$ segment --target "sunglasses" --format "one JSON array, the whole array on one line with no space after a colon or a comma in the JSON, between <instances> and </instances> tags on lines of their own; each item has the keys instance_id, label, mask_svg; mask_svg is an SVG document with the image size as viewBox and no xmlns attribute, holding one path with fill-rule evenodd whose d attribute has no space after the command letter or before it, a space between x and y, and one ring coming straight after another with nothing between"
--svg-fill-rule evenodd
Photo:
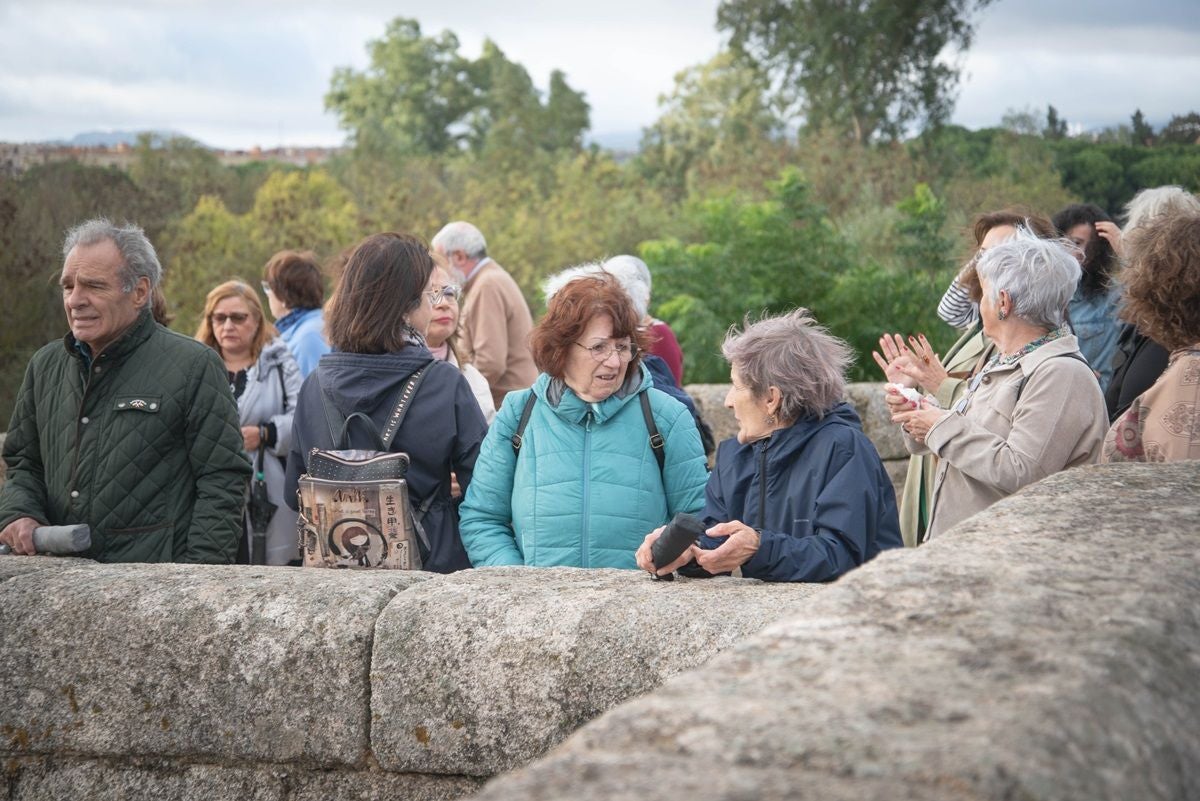
<instances>
[{"instance_id":1,"label":"sunglasses","mask_svg":"<svg viewBox=\"0 0 1200 801\"><path fill-rule=\"evenodd\" d=\"M219 327L223 325L228 321L232 321L234 325L239 326L245 323L249 319L250 315L246 313L232 313L228 314L222 313L214 313L209 316L211 321L214 326Z\"/></svg>"}]
</instances>

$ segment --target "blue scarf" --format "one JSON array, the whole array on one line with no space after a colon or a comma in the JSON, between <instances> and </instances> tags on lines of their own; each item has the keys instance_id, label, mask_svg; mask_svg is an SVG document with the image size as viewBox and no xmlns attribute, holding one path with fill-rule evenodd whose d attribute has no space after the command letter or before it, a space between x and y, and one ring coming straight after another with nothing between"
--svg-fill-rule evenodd
<instances>
[{"instance_id":1,"label":"blue scarf","mask_svg":"<svg viewBox=\"0 0 1200 801\"><path fill-rule=\"evenodd\" d=\"M302 320L312 309L293 309L281 318L275 321L275 326L280 333L286 332L300 323Z\"/></svg>"}]
</instances>

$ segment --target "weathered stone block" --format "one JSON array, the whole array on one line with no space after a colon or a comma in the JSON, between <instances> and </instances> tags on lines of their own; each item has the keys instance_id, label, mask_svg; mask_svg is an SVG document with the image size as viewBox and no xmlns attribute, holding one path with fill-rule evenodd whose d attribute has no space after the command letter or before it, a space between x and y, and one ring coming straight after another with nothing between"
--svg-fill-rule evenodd
<instances>
[{"instance_id":1,"label":"weathered stone block","mask_svg":"<svg viewBox=\"0 0 1200 801\"><path fill-rule=\"evenodd\" d=\"M229 767L209 765L180 765L143 763L67 762L51 760L22 766L18 775L12 801L61 801L65 799L120 799L124 801L248 801L284 801L283 783L270 772L243 767Z\"/></svg>"},{"instance_id":2,"label":"weathered stone block","mask_svg":"<svg viewBox=\"0 0 1200 801\"><path fill-rule=\"evenodd\" d=\"M69 567L84 567L97 564L94 561L76 557L28 556L17 556L8 555L0 557L0 582L10 578L44 570L60 570Z\"/></svg>"},{"instance_id":3,"label":"weathered stone block","mask_svg":"<svg viewBox=\"0 0 1200 801\"><path fill-rule=\"evenodd\" d=\"M218 760L303 761L311 766L362 765L368 750L368 678L374 621L395 593L428 579L428 574L395 571L355 572L270 568L157 565L88 565L41 570L0 582L0 605L6 617L0 635L5 677L0 688L0 753L39 754L67 752L89 757L187 756Z\"/></svg>"},{"instance_id":4,"label":"weathered stone block","mask_svg":"<svg viewBox=\"0 0 1200 801\"><path fill-rule=\"evenodd\" d=\"M778 585L733 578L656 582L636 571L520 568L491 568L452 575L407 591L386 607L376 628L372 680L372 747L382 766L389 770L487 776L524 764L545 752L581 725L612 706L658 686L666 677L700 664L774 620L803 608L824 585Z\"/></svg>"},{"instance_id":5,"label":"weathered stone block","mask_svg":"<svg viewBox=\"0 0 1200 801\"><path fill-rule=\"evenodd\" d=\"M286 801L450 801L468 796L479 789L484 779L471 777L389 773L377 770L357 771L298 772L288 775L289 794Z\"/></svg>"},{"instance_id":6,"label":"weathered stone block","mask_svg":"<svg viewBox=\"0 0 1200 801\"><path fill-rule=\"evenodd\" d=\"M922 548L888 552L828 588L795 614L694 670L668 680L662 688L594 720L541 763L490 783L477 799L588 799L658 797L665 791L690 799L777 798L820 799L1179 799L1200 797L1200 659L1200 554L1194 522L1200 517L1200 461L1167 465L1114 466L1067 471L1027 488Z\"/></svg>"}]
</instances>

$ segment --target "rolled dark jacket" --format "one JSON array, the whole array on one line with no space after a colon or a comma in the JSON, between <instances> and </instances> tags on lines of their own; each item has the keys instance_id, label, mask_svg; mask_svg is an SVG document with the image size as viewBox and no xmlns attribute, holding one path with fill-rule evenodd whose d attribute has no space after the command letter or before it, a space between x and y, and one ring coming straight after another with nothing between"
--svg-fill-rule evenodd
<instances>
[{"instance_id":1,"label":"rolled dark jacket","mask_svg":"<svg viewBox=\"0 0 1200 801\"><path fill-rule=\"evenodd\" d=\"M431 496L435 497L422 523L430 542L430 552L423 565L426 571L445 573L471 567L459 536L457 503L451 498L449 473L453 470L464 493L470 484L475 462L488 427L462 371L447 362L434 360L427 348L414 345L392 354L329 353L321 357L316 370L302 385L292 426L292 443L285 484L285 500L294 510L297 506L298 477L306 471L310 448L334 448L319 394L324 387L341 416L363 411L381 432L401 388L415 371L426 365L430 366L393 441L391 451L407 453L411 459L407 479L414 509ZM349 430L351 448L374 449L368 432L353 422Z\"/></svg>"},{"instance_id":2,"label":"rolled dark jacket","mask_svg":"<svg viewBox=\"0 0 1200 801\"><path fill-rule=\"evenodd\" d=\"M843 401L822 417L806 417L764 439L743 445L733 438L718 446L715 468L706 487L706 504L703 514L707 526L736 519L760 532L760 545L754 556L742 566L742 576L770 581L817 582L832 580L875 557L881 550L902 546L894 489L874 446L862 431L860 420L851 406ZM702 548L716 549L725 539L704 536L699 543Z\"/></svg>"}]
</instances>

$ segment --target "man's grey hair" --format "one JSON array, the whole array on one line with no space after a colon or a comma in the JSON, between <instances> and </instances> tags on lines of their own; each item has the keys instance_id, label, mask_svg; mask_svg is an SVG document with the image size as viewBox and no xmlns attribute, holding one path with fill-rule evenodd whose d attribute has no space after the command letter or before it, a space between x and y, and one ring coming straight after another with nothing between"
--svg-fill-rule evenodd
<instances>
[{"instance_id":1,"label":"man's grey hair","mask_svg":"<svg viewBox=\"0 0 1200 801\"><path fill-rule=\"evenodd\" d=\"M543 290L547 305L555 294L570 282L578 278L606 274L612 275L623 288L631 301L639 321L645 318L647 314L650 295L649 287L645 284L635 266L625 262L617 262L614 258L602 263L592 262L566 268L543 281Z\"/></svg>"},{"instance_id":2,"label":"man's grey hair","mask_svg":"<svg viewBox=\"0 0 1200 801\"><path fill-rule=\"evenodd\" d=\"M67 232L63 246L64 261L73 248L91 246L107 240L113 242L121 254L123 261L121 273L122 289L125 293L131 293L141 277L148 278L151 291L161 283L162 269L153 245L140 227L130 224L117 226L105 218L95 218L76 225Z\"/></svg>"},{"instance_id":3,"label":"man's grey hair","mask_svg":"<svg viewBox=\"0 0 1200 801\"><path fill-rule=\"evenodd\" d=\"M433 238L430 246L435 249L439 249L447 255L455 251L462 251L471 259L481 259L487 256L487 247L485 238L478 228L466 221L454 221L444 226Z\"/></svg>"},{"instance_id":4,"label":"man's grey hair","mask_svg":"<svg viewBox=\"0 0 1200 801\"><path fill-rule=\"evenodd\" d=\"M771 386L777 387L782 395L779 416L786 423L805 417L822 417L843 399L846 385L845 372L853 359L853 348L818 324L807 309L799 308L780 316L763 318L755 322L746 317L742 332L731 326L722 345L722 355L738 372L743 383L756 398L764 398Z\"/></svg>"},{"instance_id":5,"label":"man's grey hair","mask_svg":"<svg viewBox=\"0 0 1200 801\"><path fill-rule=\"evenodd\" d=\"M1179 186L1170 185L1140 190L1125 206L1125 233L1143 226L1153 218L1181 213L1190 214L1200 214L1200 199Z\"/></svg>"},{"instance_id":6,"label":"man's grey hair","mask_svg":"<svg viewBox=\"0 0 1200 801\"><path fill-rule=\"evenodd\" d=\"M1066 323L1066 310L1081 278L1081 268L1065 240L1040 239L1022 225L1011 238L986 251L980 259L976 268L981 281L987 281L989 296L994 304L999 302L1000 291L1007 291L1012 301L1014 315L1033 325L1053 329Z\"/></svg>"}]
</instances>

